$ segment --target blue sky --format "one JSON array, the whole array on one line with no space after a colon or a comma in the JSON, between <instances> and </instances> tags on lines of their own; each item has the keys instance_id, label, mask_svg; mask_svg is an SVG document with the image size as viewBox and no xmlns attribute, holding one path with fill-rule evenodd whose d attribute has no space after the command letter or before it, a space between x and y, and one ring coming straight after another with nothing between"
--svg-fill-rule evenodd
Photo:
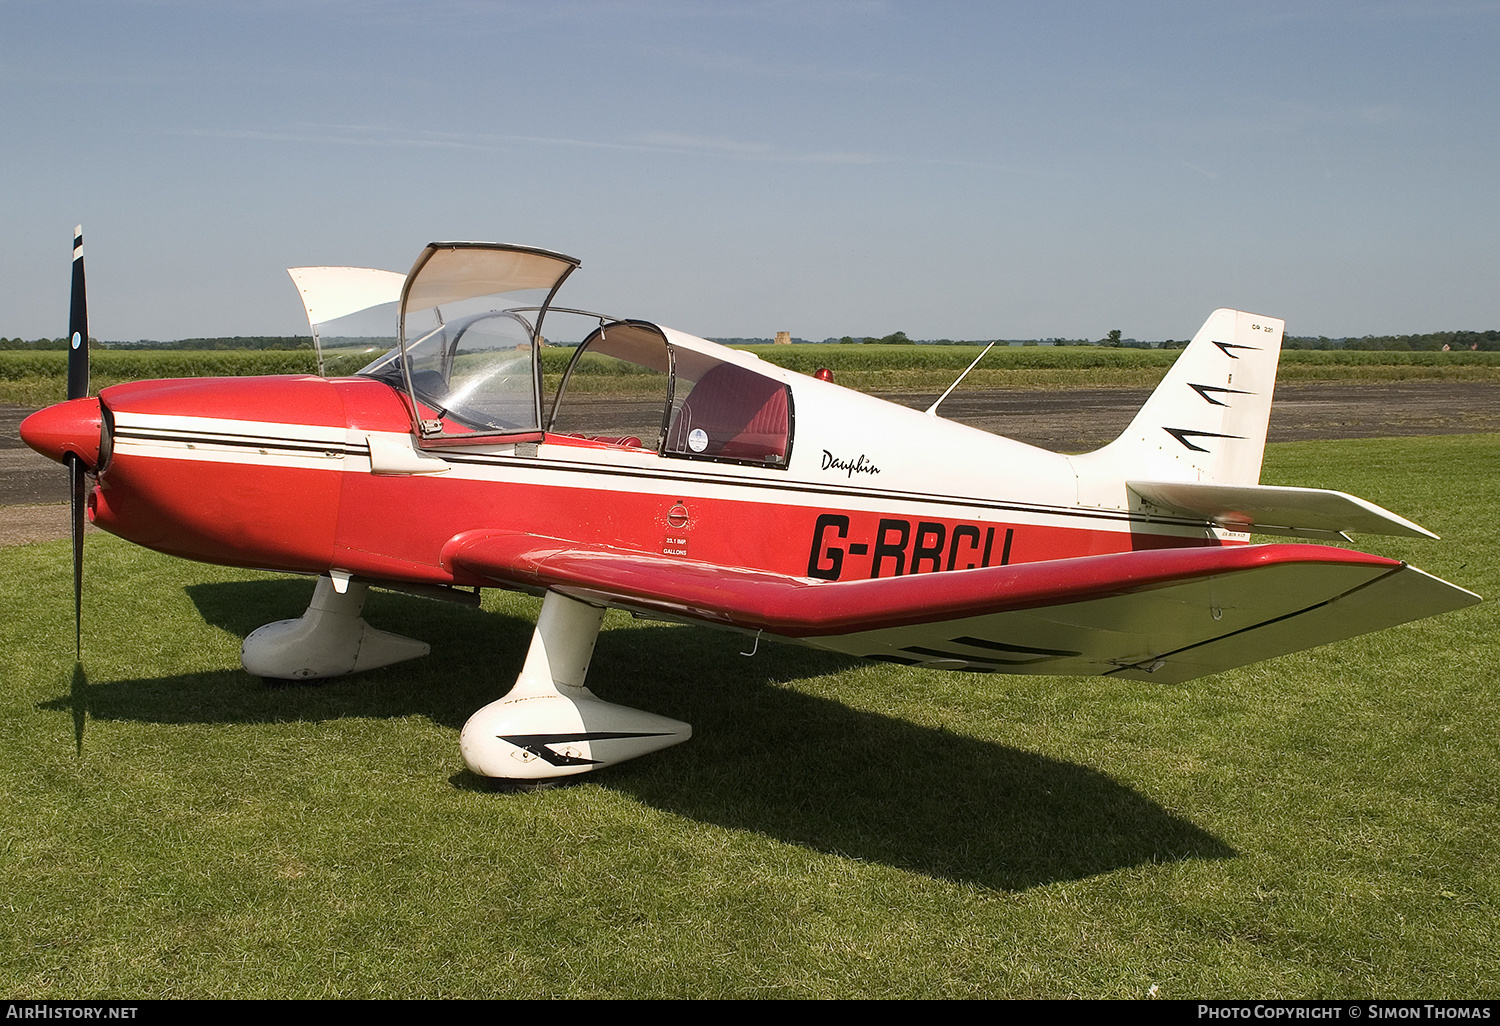
<instances>
[{"instance_id":1,"label":"blue sky","mask_svg":"<svg viewBox=\"0 0 1500 1026\"><path fill-rule=\"evenodd\" d=\"M906 334L921 337L1186 337L1219 305L1285 317L1291 333L1338 335L1500 327L1500 3L1484 0L1412 2L980 2L565 0L546 2L287 0L0 0L0 335L63 335L72 226L86 227L93 335L107 339L298 333L306 326L285 266L328 263L404 269L432 239L513 240L582 258L563 300L711 336Z\"/></svg>"}]
</instances>

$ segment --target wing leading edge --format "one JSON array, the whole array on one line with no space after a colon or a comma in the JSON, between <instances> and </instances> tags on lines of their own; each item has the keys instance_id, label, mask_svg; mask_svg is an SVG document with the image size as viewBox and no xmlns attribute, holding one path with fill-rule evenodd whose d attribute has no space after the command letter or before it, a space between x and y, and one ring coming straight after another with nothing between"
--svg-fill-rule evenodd
<instances>
[{"instance_id":1,"label":"wing leading edge","mask_svg":"<svg viewBox=\"0 0 1500 1026\"><path fill-rule=\"evenodd\" d=\"M1288 544L1148 550L940 573L855 581L826 582L508 532L478 531L457 535L443 550L443 564L461 579L512 588L556 591L587 602L784 638L872 659L969 671L1082 675L1109 674L1173 683L1471 605L1480 597L1392 559L1329 547Z\"/></svg>"}]
</instances>

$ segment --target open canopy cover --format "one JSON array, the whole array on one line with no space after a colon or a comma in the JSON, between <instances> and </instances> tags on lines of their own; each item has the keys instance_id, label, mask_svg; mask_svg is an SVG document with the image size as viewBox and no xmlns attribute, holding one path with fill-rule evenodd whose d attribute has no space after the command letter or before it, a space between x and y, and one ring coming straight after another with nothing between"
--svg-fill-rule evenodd
<instances>
[{"instance_id":1,"label":"open canopy cover","mask_svg":"<svg viewBox=\"0 0 1500 1026\"><path fill-rule=\"evenodd\" d=\"M423 445L470 444L478 439L541 432L539 344L543 319L557 289L580 262L574 258L540 249L493 243L435 242L425 247L405 279L401 295L398 347L400 373L411 398L415 432ZM412 321L424 325L412 333Z\"/></svg>"},{"instance_id":2,"label":"open canopy cover","mask_svg":"<svg viewBox=\"0 0 1500 1026\"><path fill-rule=\"evenodd\" d=\"M398 302L406 276L396 272L371 268L322 266L289 268L288 272L297 287L311 328L373 307Z\"/></svg>"},{"instance_id":3,"label":"open canopy cover","mask_svg":"<svg viewBox=\"0 0 1500 1026\"><path fill-rule=\"evenodd\" d=\"M553 290L581 263L577 259L545 250L491 243L448 242L428 244L407 275L402 301L402 321L408 313L488 295L495 295L529 289Z\"/></svg>"}]
</instances>

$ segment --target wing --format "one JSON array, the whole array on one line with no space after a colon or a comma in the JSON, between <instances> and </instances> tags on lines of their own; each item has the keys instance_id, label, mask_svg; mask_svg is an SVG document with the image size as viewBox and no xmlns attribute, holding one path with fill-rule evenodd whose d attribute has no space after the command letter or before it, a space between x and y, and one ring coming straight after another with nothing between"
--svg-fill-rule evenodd
<instances>
[{"instance_id":1,"label":"wing","mask_svg":"<svg viewBox=\"0 0 1500 1026\"><path fill-rule=\"evenodd\" d=\"M554 590L591 603L750 632L761 632L860 657L970 671L1083 675L1106 673L1172 683L1474 604L1480 597L1393 559L1328 547L1290 544L1150 550L941 573L855 581L825 582L507 532L476 531L457 536L443 549L443 564L458 576L481 583L525 590Z\"/></svg>"}]
</instances>

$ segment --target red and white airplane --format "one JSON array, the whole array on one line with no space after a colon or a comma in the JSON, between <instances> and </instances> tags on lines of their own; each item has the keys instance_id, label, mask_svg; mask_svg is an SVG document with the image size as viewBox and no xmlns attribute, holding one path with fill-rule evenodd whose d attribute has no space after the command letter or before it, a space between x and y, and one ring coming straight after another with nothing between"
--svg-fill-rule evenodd
<instances>
[{"instance_id":1,"label":"red and white airplane","mask_svg":"<svg viewBox=\"0 0 1500 1026\"><path fill-rule=\"evenodd\" d=\"M370 627L360 617L368 587L394 587L473 603L484 586L526 591L545 598L524 668L508 694L475 713L461 733L462 758L476 774L524 782L573 776L688 739L690 725L598 699L584 682L605 608L700 624L896 663L984 673L1106 675L1172 683L1470 605L1480 597L1396 560L1324 545L1249 543L1250 533L1337 539L1352 531L1436 537L1403 518L1346 493L1258 484L1284 322L1231 309L1214 312L1121 437L1095 453L1060 455L870 397L651 322L595 316L560 381L542 380L543 321L583 313L552 304L578 260L537 248L479 243L432 243L406 275L356 268L293 268L317 337L319 321L397 300L397 346L354 375L167 380L119 384L34 414L21 428L31 447L72 467L79 504L97 526L149 548L190 559L318 576L311 604L301 618L263 626L244 640L242 663L253 675L319 679L425 655L427 644ZM630 376L629 396L591 391L592 370ZM75 311L82 308L81 237L75 264Z\"/></svg>"}]
</instances>

